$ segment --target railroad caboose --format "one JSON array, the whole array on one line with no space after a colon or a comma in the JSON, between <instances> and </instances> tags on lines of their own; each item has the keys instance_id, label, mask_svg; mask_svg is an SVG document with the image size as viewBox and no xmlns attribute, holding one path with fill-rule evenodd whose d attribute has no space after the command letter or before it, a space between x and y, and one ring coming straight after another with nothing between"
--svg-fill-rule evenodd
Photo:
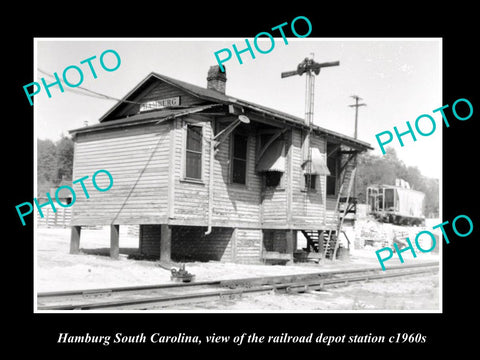
<instances>
[{"instance_id":1,"label":"railroad caboose","mask_svg":"<svg viewBox=\"0 0 480 360\"><path fill-rule=\"evenodd\" d=\"M71 253L79 252L81 226L91 225L111 225L111 257L119 256L119 225L139 225L139 250L144 254L157 257L163 261L208 260L249 263L275 258L293 262L298 231L302 231L308 241L305 251L323 256L332 256L342 215L349 211L340 210L342 203L351 210L355 199L348 193L358 154L371 148L366 142L317 126L310 126L302 119L283 112L226 95L226 74L213 65L208 72L206 88L152 72L93 125L70 130L75 143L73 179L106 168L115 181L110 191L92 193L89 199L79 196L72 210Z\"/></svg>"}]
</instances>

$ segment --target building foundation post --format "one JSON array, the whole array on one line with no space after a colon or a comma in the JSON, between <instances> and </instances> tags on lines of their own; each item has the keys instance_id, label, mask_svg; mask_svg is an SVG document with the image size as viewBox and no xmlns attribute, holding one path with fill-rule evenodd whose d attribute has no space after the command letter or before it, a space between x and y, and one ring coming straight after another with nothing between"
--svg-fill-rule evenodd
<instances>
[{"instance_id":1,"label":"building foundation post","mask_svg":"<svg viewBox=\"0 0 480 360\"><path fill-rule=\"evenodd\" d=\"M72 226L71 229L70 251L70 254L79 254L80 242L81 226Z\"/></svg>"},{"instance_id":2,"label":"building foundation post","mask_svg":"<svg viewBox=\"0 0 480 360\"><path fill-rule=\"evenodd\" d=\"M119 225L110 225L110 257L114 259L118 259L119 257Z\"/></svg>"},{"instance_id":3,"label":"building foundation post","mask_svg":"<svg viewBox=\"0 0 480 360\"><path fill-rule=\"evenodd\" d=\"M161 227L160 251L160 261L165 262L171 262L171 244L172 230L170 226L166 224L162 224Z\"/></svg>"},{"instance_id":4,"label":"building foundation post","mask_svg":"<svg viewBox=\"0 0 480 360\"><path fill-rule=\"evenodd\" d=\"M324 249L324 238L325 234L323 230L318 230L318 253L322 254L322 258L323 257Z\"/></svg>"},{"instance_id":5,"label":"building foundation post","mask_svg":"<svg viewBox=\"0 0 480 360\"><path fill-rule=\"evenodd\" d=\"M287 230L286 233L286 253L290 255L290 260L286 263L289 264L293 264L294 257L294 253L296 242L296 231L294 230Z\"/></svg>"}]
</instances>

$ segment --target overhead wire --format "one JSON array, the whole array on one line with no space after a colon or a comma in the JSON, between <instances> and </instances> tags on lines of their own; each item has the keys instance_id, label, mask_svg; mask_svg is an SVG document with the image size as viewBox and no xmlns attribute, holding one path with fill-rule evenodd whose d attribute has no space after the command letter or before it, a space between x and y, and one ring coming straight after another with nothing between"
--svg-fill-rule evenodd
<instances>
[{"instance_id":1,"label":"overhead wire","mask_svg":"<svg viewBox=\"0 0 480 360\"><path fill-rule=\"evenodd\" d=\"M138 105L146 105L143 103L121 99L116 98L102 93L91 90L81 86L77 86L74 88L69 87L68 85L63 89L80 95L89 96L95 98L109 100L133 104ZM37 68L38 71L52 78L56 78L56 77L49 73L39 68ZM62 83L66 83L64 81L60 80ZM84 90L82 91L78 91L78 89Z\"/></svg>"}]
</instances>

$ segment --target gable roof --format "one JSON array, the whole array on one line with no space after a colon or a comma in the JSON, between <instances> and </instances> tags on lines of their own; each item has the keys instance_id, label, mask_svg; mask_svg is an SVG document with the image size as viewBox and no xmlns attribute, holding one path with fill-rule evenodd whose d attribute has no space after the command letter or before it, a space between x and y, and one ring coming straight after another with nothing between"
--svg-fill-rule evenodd
<instances>
[{"instance_id":1,"label":"gable roof","mask_svg":"<svg viewBox=\"0 0 480 360\"><path fill-rule=\"evenodd\" d=\"M163 75L153 72L151 72L138 84L118 102L102 116L99 120L100 123L108 120L109 116L126 102L131 102L131 101L147 82L154 78L158 79L166 83L182 90L194 96L208 101L212 101L217 103L228 104L235 102L235 99L218 92L214 90L208 89Z\"/></svg>"},{"instance_id":2,"label":"gable roof","mask_svg":"<svg viewBox=\"0 0 480 360\"><path fill-rule=\"evenodd\" d=\"M219 92L215 90L202 87L163 75L155 72L151 72L133 89L128 93L99 119L100 123L108 121L111 125L113 120L109 120L109 116L116 110L126 102L128 102L140 92L146 82L152 79L157 79L182 90L193 96L206 101L228 105L237 105L281 120L302 127L306 127L303 119L284 112L261 105L252 102L239 99ZM332 131L316 125L314 125L313 130L348 142L364 148L373 149L368 143L340 133ZM133 121L133 115L128 118ZM102 124L107 126L109 124Z\"/></svg>"}]
</instances>

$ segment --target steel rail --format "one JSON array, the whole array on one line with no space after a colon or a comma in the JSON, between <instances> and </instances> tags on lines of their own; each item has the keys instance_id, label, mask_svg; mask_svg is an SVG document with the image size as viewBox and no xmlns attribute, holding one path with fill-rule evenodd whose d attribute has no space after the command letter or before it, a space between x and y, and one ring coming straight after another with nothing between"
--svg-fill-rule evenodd
<instances>
[{"instance_id":1,"label":"steel rail","mask_svg":"<svg viewBox=\"0 0 480 360\"><path fill-rule=\"evenodd\" d=\"M152 290L172 288L208 286L221 285L225 286L248 283L261 283L266 284L278 281L283 281L287 278L313 278L319 276L324 277L370 271L380 271L380 267L370 267L364 268L325 271L300 274L283 275L279 275L222 280L217 280L183 283L160 284L103 288L99 288L80 290L54 291L50 292L41 292L36 294L38 298L84 295L93 295L97 293L106 293L125 292L145 290ZM399 269L404 269L433 266L438 266L438 262L424 262L424 263L405 265L395 265L388 268L387 271Z\"/></svg>"},{"instance_id":2,"label":"steel rail","mask_svg":"<svg viewBox=\"0 0 480 360\"><path fill-rule=\"evenodd\" d=\"M156 285L87 290L83 291L53 292L39 294L40 298L71 296L86 296L100 294L111 294L115 292L129 292L133 295L144 290L159 290L176 288L193 289L202 285L211 286L212 290L204 292L194 292L182 294L173 294L150 296L142 298L126 299L120 299L109 301L102 301L74 304L39 305L37 310L64 310L87 309L107 309L136 306L141 308L146 305L159 307L170 304L190 302L193 300L202 301L227 297L235 297L243 294L274 291L297 292L318 289L322 289L326 286L402 276L415 275L438 270L439 264L430 262L408 266L399 266L391 267L386 271L382 271L378 268L369 268L323 272L311 274L303 274L218 281L209 281L194 283ZM340 276L346 274L355 275L350 277Z\"/></svg>"},{"instance_id":3,"label":"steel rail","mask_svg":"<svg viewBox=\"0 0 480 360\"><path fill-rule=\"evenodd\" d=\"M198 282L182 283L160 284L147 285L131 286L120 287L104 288L99 288L80 290L55 291L49 292L43 292L37 293L37 297L41 298L54 297L70 296L83 295L88 295L98 293L106 293L125 292L147 290L151 290L162 289L182 287L195 287L205 285L220 285L222 281L220 280L215 280L213 281L206 281Z\"/></svg>"}]
</instances>

